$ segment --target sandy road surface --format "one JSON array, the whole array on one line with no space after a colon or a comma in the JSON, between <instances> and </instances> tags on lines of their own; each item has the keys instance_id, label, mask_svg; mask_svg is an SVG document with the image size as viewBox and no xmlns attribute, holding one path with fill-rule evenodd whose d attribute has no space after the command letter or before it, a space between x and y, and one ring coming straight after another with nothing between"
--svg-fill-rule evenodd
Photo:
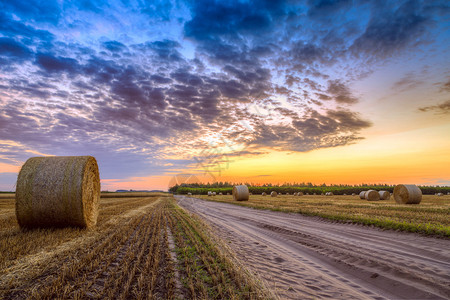
<instances>
[{"instance_id":1,"label":"sandy road surface","mask_svg":"<svg viewBox=\"0 0 450 300\"><path fill-rule=\"evenodd\" d=\"M183 196L177 196L179 204L186 209L200 216L211 224L219 236L225 240L252 272L258 273L281 298L302 299L328 298L333 299L450 299L450 240L427 237L413 234L379 230L364 226L338 223L300 215L258 210L223 203L211 202Z\"/></svg>"}]
</instances>

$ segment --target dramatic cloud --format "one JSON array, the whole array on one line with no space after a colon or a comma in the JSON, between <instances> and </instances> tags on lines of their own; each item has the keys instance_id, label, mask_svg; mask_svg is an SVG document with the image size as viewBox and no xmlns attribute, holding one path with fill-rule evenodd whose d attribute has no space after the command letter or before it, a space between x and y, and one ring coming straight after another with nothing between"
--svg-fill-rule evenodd
<instances>
[{"instance_id":1,"label":"dramatic cloud","mask_svg":"<svg viewBox=\"0 0 450 300\"><path fill-rule=\"evenodd\" d=\"M54 155L89 154L97 156L107 179L117 175L116 169L120 169L123 177L173 172L196 162L193 158L212 146L207 142L219 133L222 145L235 145L227 150L229 156L259 155L269 150L302 151L353 144L363 138L360 131L372 125L367 117L354 111L353 105L365 100L352 88L356 80L376 67L372 63L400 54L405 50L434 42L427 33L439 17L437 3L433 6L427 1L381 1L376 4L348 1L140 1L134 4L127 2L83 1L79 3L10 1L0 5L0 139L7 145L15 145L14 151L6 147L1 148L0 157L4 162L15 163L22 161L34 152ZM432 110L449 111L445 104L423 107L422 111ZM406 80L395 85L400 87L410 85Z\"/></svg>"}]
</instances>

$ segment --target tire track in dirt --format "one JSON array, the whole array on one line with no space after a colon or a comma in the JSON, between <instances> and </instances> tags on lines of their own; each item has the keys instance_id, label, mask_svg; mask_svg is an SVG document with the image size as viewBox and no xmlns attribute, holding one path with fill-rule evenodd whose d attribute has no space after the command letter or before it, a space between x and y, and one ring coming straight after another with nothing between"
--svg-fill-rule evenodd
<instances>
[{"instance_id":1,"label":"tire track in dirt","mask_svg":"<svg viewBox=\"0 0 450 300\"><path fill-rule=\"evenodd\" d=\"M381 230L359 225L338 223L314 217L306 217L301 215L259 210L226 204L178 196L179 204L186 209L197 214L209 222L221 238L229 242L230 246L250 269L268 282L281 298L383 299L450 299L450 239L440 239L413 234Z\"/></svg>"}]
</instances>

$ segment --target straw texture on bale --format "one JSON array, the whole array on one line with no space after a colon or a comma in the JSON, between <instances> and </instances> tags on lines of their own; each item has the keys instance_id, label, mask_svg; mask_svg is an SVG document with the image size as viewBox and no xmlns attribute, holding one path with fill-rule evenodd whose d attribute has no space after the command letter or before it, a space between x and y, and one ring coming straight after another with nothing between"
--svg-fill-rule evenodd
<instances>
[{"instance_id":1,"label":"straw texture on bale","mask_svg":"<svg viewBox=\"0 0 450 300\"><path fill-rule=\"evenodd\" d=\"M380 195L377 191L373 190L369 190L365 192L365 199L369 201L376 201L380 200Z\"/></svg>"},{"instance_id":2,"label":"straw texture on bale","mask_svg":"<svg viewBox=\"0 0 450 300\"><path fill-rule=\"evenodd\" d=\"M277 197L277 192L276 191L272 191L270 195L272 196L270 197Z\"/></svg>"},{"instance_id":3,"label":"straw texture on bale","mask_svg":"<svg viewBox=\"0 0 450 300\"><path fill-rule=\"evenodd\" d=\"M422 191L415 185L405 185L401 184L394 187L394 198L397 204L418 204L421 202L422 198Z\"/></svg>"},{"instance_id":4,"label":"straw texture on bale","mask_svg":"<svg viewBox=\"0 0 450 300\"><path fill-rule=\"evenodd\" d=\"M379 191L380 196L380 200L389 200L390 198L390 193L387 191Z\"/></svg>"},{"instance_id":5,"label":"straw texture on bale","mask_svg":"<svg viewBox=\"0 0 450 300\"><path fill-rule=\"evenodd\" d=\"M360 199L365 199L365 195L366 191L361 191L359 195Z\"/></svg>"},{"instance_id":6,"label":"straw texture on bale","mask_svg":"<svg viewBox=\"0 0 450 300\"><path fill-rule=\"evenodd\" d=\"M244 201L249 200L249 190L247 186L245 185L237 185L239 186L234 186L232 191L233 197L235 201Z\"/></svg>"},{"instance_id":7,"label":"straw texture on bale","mask_svg":"<svg viewBox=\"0 0 450 300\"><path fill-rule=\"evenodd\" d=\"M19 225L26 228L39 227L58 227L73 226L89 228L95 226L97 222L98 210L100 195L100 180L98 167L96 159L91 156L61 156L59 157L35 157L28 159L22 167L19 173L16 186L16 215Z\"/></svg>"}]
</instances>

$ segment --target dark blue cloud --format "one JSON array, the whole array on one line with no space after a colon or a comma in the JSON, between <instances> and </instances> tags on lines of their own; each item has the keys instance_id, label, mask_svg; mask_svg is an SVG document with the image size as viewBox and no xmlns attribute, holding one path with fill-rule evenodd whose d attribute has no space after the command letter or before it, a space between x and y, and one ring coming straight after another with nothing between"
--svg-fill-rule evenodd
<instances>
[{"instance_id":1,"label":"dark blue cloud","mask_svg":"<svg viewBox=\"0 0 450 300\"><path fill-rule=\"evenodd\" d=\"M65 72L69 73L73 73L77 72L78 68L79 68L78 61L74 59L65 57L56 57L51 54L47 53L38 53L36 56L36 64L44 70L50 74L55 73Z\"/></svg>"},{"instance_id":2,"label":"dark blue cloud","mask_svg":"<svg viewBox=\"0 0 450 300\"><path fill-rule=\"evenodd\" d=\"M102 45L104 48L112 52L119 52L126 51L127 49L127 47L123 44L117 41L107 41L109 42L104 42Z\"/></svg>"},{"instance_id":3,"label":"dark blue cloud","mask_svg":"<svg viewBox=\"0 0 450 300\"><path fill-rule=\"evenodd\" d=\"M14 64L28 60L33 57L33 52L29 48L13 39L9 38L0 38L0 61L3 63L0 65L0 69L4 69L6 65Z\"/></svg>"},{"instance_id":4,"label":"dark blue cloud","mask_svg":"<svg viewBox=\"0 0 450 300\"><path fill-rule=\"evenodd\" d=\"M383 9L372 15L372 17L363 34L356 39L350 49L356 56L366 56L385 57L400 49L419 43L422 36L427 32L427 28L431 25L432 21L430 17L425 12L424 4L418 1L406 1L398 7Z\"/></svg>"}]
</instances>

